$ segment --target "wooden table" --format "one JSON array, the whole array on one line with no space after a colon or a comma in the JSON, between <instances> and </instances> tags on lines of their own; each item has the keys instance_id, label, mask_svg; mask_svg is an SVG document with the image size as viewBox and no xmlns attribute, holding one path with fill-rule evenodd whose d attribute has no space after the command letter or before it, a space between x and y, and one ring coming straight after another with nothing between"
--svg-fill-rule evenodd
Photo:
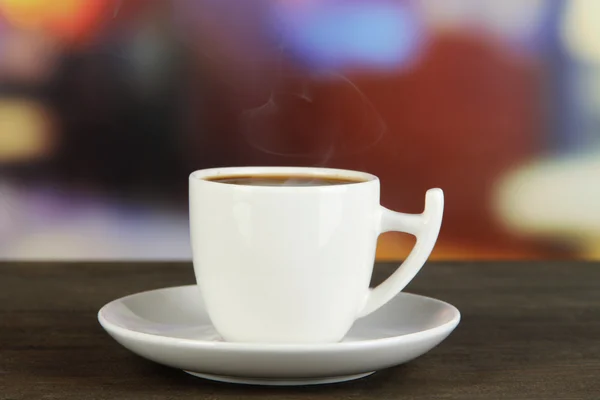
<instances>
[{"instance_id":1,"label":"wooden table","mask_svg":"<svg viewBox=\"0 0 600 400\"><path fill-rule=\"evenodd\" d=\"M409 287L408 291L435 297L452 303L461 310L463 319L456 331L442 344L426 355L405 365L382 371L362 380L334 385L293 388L277 388L238 386L205 381L143 359L122 348L101 329L96 319L97 310L104 304L118 297L148 289L194 283L191 264L165 263L115 263L103 264L81 263L0 263L0 399L245 399L249 398L274 399L480 399L600 399L600 264L566 262L504 263L429 263ZM395 266L382 264L376 268L374 283L381 281Z\"/></svg>"}]
</instances>

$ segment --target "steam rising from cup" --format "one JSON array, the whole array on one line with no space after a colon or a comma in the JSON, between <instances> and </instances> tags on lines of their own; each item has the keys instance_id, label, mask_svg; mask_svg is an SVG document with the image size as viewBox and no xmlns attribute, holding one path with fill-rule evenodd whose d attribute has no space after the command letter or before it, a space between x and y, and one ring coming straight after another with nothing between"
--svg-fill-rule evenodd
<instances>
[{"instance_id":1,"label":"steam rising from cup","mask_svg":"<svg viewBox=\"0 0 600 400\"><path fill-rule=\"evenodd\" d=\"M308 80L300 87L299 91L287 91L275 88L265 103L257 107L244 111L241 122L241 129L248 144L262 152L274 155L298 158L308 158L316 160L317 165L325 165L334 157L348 156L363 152L377 144L385 136L386 124L366 95L350 80L343 75L330 73L329 80L331 87L335 89L337 96L344 99L344 104L331 104L329 97L321 98L312 94ZM292 108L294 112L294 121L299 120L296 125L283 124ZM282 132L280 126L285 126L287 130Z\"/></svg>"}]
</instances>

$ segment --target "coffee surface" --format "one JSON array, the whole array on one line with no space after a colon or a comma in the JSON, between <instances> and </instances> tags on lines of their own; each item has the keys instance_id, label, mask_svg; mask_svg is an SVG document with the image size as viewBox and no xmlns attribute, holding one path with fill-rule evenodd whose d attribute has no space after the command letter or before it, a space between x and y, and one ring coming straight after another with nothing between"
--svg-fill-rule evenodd
<instances>
[{"instance_id":1,"label":"coffee surface","mask_svg":"<svg viewBox=\"0 0 600 400\"><path fill-rule=\"evenodd\" d=\"M360 183L365 181L358 179L352 179L344 177L328 176L290 175L279 175L257 174L255 175L237 175L212 177L205 179L210 181L235 185L258 186L290 186L294 187L309 186L327 186Z\"/></svg>"}]
</instances>

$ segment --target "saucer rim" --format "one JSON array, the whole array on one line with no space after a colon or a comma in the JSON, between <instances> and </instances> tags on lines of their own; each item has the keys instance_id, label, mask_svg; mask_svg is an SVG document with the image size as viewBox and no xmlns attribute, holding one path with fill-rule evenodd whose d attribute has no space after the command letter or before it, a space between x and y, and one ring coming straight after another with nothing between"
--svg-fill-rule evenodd
<instances>
[{"instance_id":1,"label":"saucer rim","mask_svg":"<svg viewBox=\"0 0 600 400\"><path fill-rule=\"evenodd\" d=\"M108 320L103 314L106 313L106 309L115 303L121 302L129 298L151 292L170 290L174 291L197 286L198 285L181 285L147 290L120 297L105 304L97 313L97 318L100 324L108 333L134 340L140 340L160 345L166 342L179 345L188 346L195 349L204 350L210 349L215 350L253 352L267 352L271 351L300 352L315 351L319 352L328 351L338 351L360 349L405 343L423 340L427 338L435 337L445 333L449 334L454 330L461 320L461 313L454 305L435 298L402 291L395 297L402 296L417 297L421 300L432 301L447 307L451 310L453 314L451 319L443 324L431 328L416 332L384 338L370 339L348 342L322 343L268 343L211 341L199 339L178 338L169 336L137 331L122 326Z\"/></svg>"}]
</instances>

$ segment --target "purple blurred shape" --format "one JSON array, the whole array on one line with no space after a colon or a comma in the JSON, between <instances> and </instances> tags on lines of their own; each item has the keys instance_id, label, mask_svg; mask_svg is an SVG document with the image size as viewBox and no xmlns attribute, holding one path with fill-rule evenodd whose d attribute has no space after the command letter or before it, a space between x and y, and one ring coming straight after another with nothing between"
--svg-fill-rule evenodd
<instances>
[{"instance_id":1,"label":"purple blurred shape","mask_svg":"<svg viewBox=\"0 0 600 400\"><path fill-rule=\"evenodd\" d=\"M318 69L333 69L347 67L356 67L395 68L404 66L414 58L422 42L423 32L414 12L408 4L388 1L353 1L324 0L299 3L280 2L274 5L273 24L283 41L283 46L312 67Z\"/></svg>"}]
</instances>

